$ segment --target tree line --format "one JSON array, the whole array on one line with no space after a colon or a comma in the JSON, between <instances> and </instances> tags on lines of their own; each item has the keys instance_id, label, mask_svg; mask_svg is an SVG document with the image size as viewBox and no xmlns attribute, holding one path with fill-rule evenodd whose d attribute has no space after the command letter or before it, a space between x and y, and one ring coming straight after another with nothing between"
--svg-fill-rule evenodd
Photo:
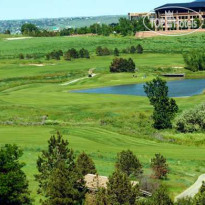
<instances>
[{"instance_id":1,"label":"tree line","mask_svg":"<svg viewBox=\"0 0 205 205\"><path fill-rule=\"evenodd\" d=\"M108 25L106 24L100 24L96 23L92 25L79 28L66 28L59 31L53 31L43 30L39 28L35 25L30 23L23 24L21 28L21 32L22 34L31 36L38 37L66 36L75 35L80 34L78 35L87 34L94 34L99 35L108 36L111 34L120 34L124 36L133 35L138 31L143 31L147 30L143 22L143 18L141 18L137 20L130 20L126 18L120 18L118 23L113 23ZM149 27L152 27L148 18L145 18L146 25Z\"/></svg>"},{"instance_id":2,"label":"tree line","mask_svg":"<svg viewBox=\"0 0 205 205\"><path fill-rule=\"evenodd\" d=\"M64 56L64 60L70 61L73 57L73 59L81 58L85 58L89 59L90 57L90 52L86 49L83 48L79 50L72 48L65 52L64 52L61 50L54 50L50 52L45 55L46 60L54 59L56 60L60 60L62 56L63 58ZM105 56L109 55L120 56L121 53L126 54L136 54L134 53L142 54L144 50L142 46L139 43L137 46L131 45L133 46L125 48L121 50L120 51L117 47L113 50L106 47L98 46L95 51L96 55L99 56ZM36 59L42 57L42 55L38 54L26 54L20 53L18 56L19 59Z\"/></svg>"}]
</instances>

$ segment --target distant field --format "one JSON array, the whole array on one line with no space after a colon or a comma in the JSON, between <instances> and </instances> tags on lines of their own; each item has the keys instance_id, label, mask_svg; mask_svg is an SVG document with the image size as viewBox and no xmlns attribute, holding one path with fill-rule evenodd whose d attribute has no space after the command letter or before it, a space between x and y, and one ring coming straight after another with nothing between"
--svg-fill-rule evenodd
<instances>
[{"instance_id":1,"label":"distant field","mask_svg":"<svg viewBox=\"0 0 205 205\"><path fill-rule=\"evenodd\" d=\"M193 49L200 48L204 48L205 40L205 34L202 33L192 34L192 35L177 37L158 37L143 39L136 39L133 37L105 37L101 36L85 37L51 37L26 39L24 40L8 41L1 38L0 45L0 58L12 58L16 56L20 53L27 54L41 54L43 55L55 49L56 50L61 49L66 52L69 48L74 48L79 49L83 47L94 53L97 46L105 46L111 49L117 48L122 49L132 45L136 45L140 44L145 48L145 52L164 53L181 53L188 50Z\"/></svg>"},{"instance_id":2,"label":"distant field","mask_svg":"<svg viewBox=\"0 0 205 205\"><path fill-rule=\"evenodd\" d=\"M15 143L25 150L22 160L26 163L25 171L28 177L32 194L36 200L36 205L38 197L36 193L37 186L33 176L36 172L36 160L41 150L46 148L48 138L59 129L78 155L84 149L94 160L100 175L108 175L113 172L116 153L129 148L135 152L143 164L145 175L150 175L151 171L149 166L151 158L157 153L161 153L167 158L170 169L169 179L163 182L169 186L170 194L174 196L192 184L200 174L205 173L205 163L204 159L205 151L205 133L182 134L170 129L162 131L155 130L152 126L152 113L153 109L146 97L115 95L69 93L70 90L78 89L144 82L164 73L185 73L187 78L205 78L205 72L194 73L184 69L184 63L181 51L198 47L203 47L204 36L199 34L182 38L159 37L152 39L137 40L133 38L111 37L73 37L37 38L13 41L0 40L0 52L2 58L0 62L0 145L7 143ZM121 57L134 59L138 70L134 78L132 73L123 73L111 74L108 67L115 56L97 57L94 53L95 48L99 45L108 47L112 49L116 47L121 48L142 43L145 48L145 54L121 55ZM66 50L71 47L88 49L92 52L91 59L79 59L68 62L63 60L57 61L53 60L47 61L43 58L35 60L6 59L9 55L14 56L20 53L33 53L38 52L45 53L54 49L61 49ZM175 98L181 112L205 101L205 94L185 98ZM93 78L87 78L66 86L62 86L62 82L69 82L75 79L86 77L90 68L95 68L93 73L98 74ZM45 124L40 126L43 116L49 116ZM41 63L41 67L34 65Z\"/></svg>"}]
</instances>

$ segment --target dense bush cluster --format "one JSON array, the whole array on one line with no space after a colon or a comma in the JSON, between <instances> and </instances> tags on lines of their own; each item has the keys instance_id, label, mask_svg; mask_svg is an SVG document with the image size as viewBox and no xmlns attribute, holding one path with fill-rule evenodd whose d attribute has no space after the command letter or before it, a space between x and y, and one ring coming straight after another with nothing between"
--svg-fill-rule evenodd
<instances>
[{"instance_id":1,"label":"dense bush cluster","mask_svg":"<svg viewBox=\"0 0 205 205\"><path fill-rule=\"evenodd\" d=\"M110 72L135 72L135 63L134 63L133 59L129 58L127 61L127 59L119 58L115 58L111 64L110 68Z\"/></svg>"},{"instance_id":2,"label":"dense bush cluster","mask_svg":"<svg viewBox=\"0 0 205 205\"><path fill-rule=\"evenodd\" d=\"M106 47L103 48L100 46L96 48L96 55L99 56L104 56L114 54L115 56L119 56L121 54L119 53L130 54L136 54L134 53L142 54L144 50L142 46L140 44L136 46L132 46L127 48L122 49L121 51L117 48L114 49L114 51L111 50Z\"/></svg>"},{"instance_id":3,"label":"dense bush cluster","mask_svg":"<svg viewBox=\"0 0 205 205\"><path fill-rule=\"evenodd\" d=\"M104 56L111 55L111 51L106 47L103 48L100 46L96 48L96 55L99 56Z\"/></svg>"},{"instance_id":4,"label":"dense bush cluster","mask_svg":"<svg viewBox=\"0 0 205 205\"><path fill-rule=\"evenodd\" d=\"M79 58L90 58L90 56L89 51L83 48L78 51L76 49L72 48L73 49L69 49L67 52L63 52L62 50L55 51L55 50L47 54L46 55L46 59L49 60L51 59L60 60L63 55L64 57L64 59L68 61L70 61L73 57L74 59Z\"/></svg>"},{"instance_id":5,"label":"dense bush cluster","mask_svg":"<svg viewBox=\"0 0 205 205\"><path fill-rule=\"evenodd\" d=\"M175 125L177 130L181 132L187 132L204 131L205 129L205 103L203 104L198 106L190 110L183 112L176 120L176 125Z\"/></svg>"},{"instance_id":6,"label":"dense bush cluster","mask_svg":"<svg viewBox=\"0 0 205 205\"><path fill-rule=\"evenodd\" d=\"M185 63L186 63L186 68L190 70L195 72L197 71L201 71L205 70L205 50L196 50L192 51L183 55Z\"/></svg>"},{"instance_id":7,"label":"dense bush cluster","mask_svg":"<svg viewBox=\"0 0 205 205\"><path fill-rule=\"evenodd\" d=\"M21 52L18 56L18 58L22 60L23 59L38 59L36 58L40 57L35 54L25 54L25 55L22 53Z\"/></svg>"},{"instance_id":8,"label":"dense bush cluster","mask_svg":"<svg viewBox=\"0 0 205 205\"><path fill-rule=\"evenodd\" d=\"M136 46L132 46L122 50L122 53L129 54L127 53L132 54L136 54L134 53L142 54L144 50L142 46L140 44L138 45L135 47Z\"/></svg>"}]
</instances>

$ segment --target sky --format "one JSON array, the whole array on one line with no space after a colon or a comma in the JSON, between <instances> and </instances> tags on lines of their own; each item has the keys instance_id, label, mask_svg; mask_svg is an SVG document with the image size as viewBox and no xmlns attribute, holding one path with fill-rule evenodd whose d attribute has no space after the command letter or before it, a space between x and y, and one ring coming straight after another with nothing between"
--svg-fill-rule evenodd
<instances>
[{"instance_id":1,"label":"sky","mask_svg":"<svg viewBox=\"0 0 205 205\"><path fill-rule=\"evenodd\" d=\"M111 15L125 15L130 12L144 12L153 10L153 9L166 3L177 3L190 2L190 0L184 0L178 1L180 0L141 0L143 1L135 0L1 0L0 11L0 20L28 19L47 18L69 17L88 16Z\"/></svg>"}]
</instances>

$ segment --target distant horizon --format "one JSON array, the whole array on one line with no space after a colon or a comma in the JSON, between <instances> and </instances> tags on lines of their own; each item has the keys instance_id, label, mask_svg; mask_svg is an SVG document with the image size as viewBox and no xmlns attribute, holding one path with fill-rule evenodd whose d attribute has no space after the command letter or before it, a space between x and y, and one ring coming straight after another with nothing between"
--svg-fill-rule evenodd
<instances>
[{"instance_id":1,"label":"distant horizon","mask_svg":"<svg viewBox=\"0 0 205 205\"><path fill-rule=\"evenodd\" d=\"M146 0L139 2L135 0L112 0L114 1L106 0L102 1L96 0L86 0L88 1L77 0L73 1L69 0L40 0L30 1L29 3L25 0L18 0L20 1L13 0L1 2L0 16L0 20L3 21L8 20L6 21L23 20L50 19L57 18L67 18L86 17L109 16L115 16L126 15L130 12L148 12L161 5L168 3L186 2L190 2L193 0L157 0L159 1Z\"/></svg>"},{"instance_id":2,"label":"distant horizon","mask_svg":"<svg viewBox=\"0 0 205 205\"><path fill-rule=\"evenodd\" d=\"M55 19L70 18L68 19L73 18L84 18L88 17L91 18L102 17L117 16L125 16L129 14L116 14L118 15L112 14L114 15L105 15L89 16L79 16L63 17L49 17L37 18L33 18L17 19L0 19L0 21L18 21L31 20L35 20L50 19Z\"/></svg>"}]
</instances>

